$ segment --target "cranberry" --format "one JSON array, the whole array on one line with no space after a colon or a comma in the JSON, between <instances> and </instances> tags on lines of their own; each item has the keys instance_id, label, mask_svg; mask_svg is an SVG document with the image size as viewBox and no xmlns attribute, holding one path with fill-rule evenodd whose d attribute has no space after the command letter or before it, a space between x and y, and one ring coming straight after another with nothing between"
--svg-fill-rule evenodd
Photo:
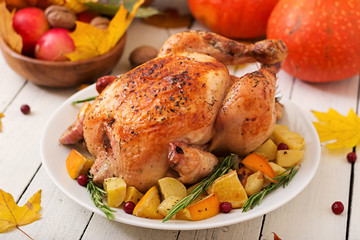
<instances>
[{"instance_id":1,"label":"cranberry","mask_svg":"<svg viewBox=\"0 0 360 240\"><path fill-rule=\"evenodd\" d=\"M133 201L129 201L125 203L123 209L126 213L131 214L132 214L135 207L135 203L131 202Z\"/></svg>"},{"instance_id":2,"label":"cranberry","mask_svg":"<svg viewBox=\"0 0 360 240\"><path fill-rule=\"evenodd\" d=\"M231 211L232 209L232 204L228 202L222 202L220 205L220 211L224 213L227 213Z\"/></svg>"},{"instance_id":3,"label":"cranberry","mask_svg":"<svg viewBox=\"0 0 360 240\"><path fill-rule=\"evenodd\" d=\"M353 163L357 160L357 156L355 152L351 152L347 154L347 159L349 163Z\"/></svg>"},{"instance_id":4,"label":"cranberry","mask_svg":"<svg viewBox=\"0 0 360 240\"><path fill-rule=\"evenodd\" d=\"M289 149L288 145L284 143L281 143L277 146L277 150L288 150Z\"/></svg>"},{"instance_id":5,"label":"cranberry","mask_svg":"<svg viewBox=\"0 0 360 240\"><path fill-rule=\"evenodd\" d=\"M88 182L88 177L85 175L79 175L77 179L78 184L82 186L86 186Z\"/></svg>"},{"instance_id":6,"label":"cranberry","mask_svg":"<svg viewBox=\"0 0 360 240\"><path fill-rule=\"evenodd\" d=\"M20 109L22 113L26 115L30 113L30 109L29 105L25 104L23 105L22 105Z\"/></svg>"},{"instance_id":7,"label":"cranberry","mask_svg":"<svg viewBox=\"0 0 360 240\"><path fill-rule=\"evenodd\" d=\"M334 214L338 215L342 213L344 209L344 206L342 202L338 201L337 201L333 203L331 207Z\"/></svg>"},{"instance_id":8,"label":"cranberry","mask_svg":"<svg viewBox=\"0 0 360 240\"><path fill-rule=\"evenodd\" d=\"M116 79L119 77L111 75L107 75L102 77L101 77L97 80L96 85L96 89L99 94L109 85Z\"/></svg>"}]
</instances>

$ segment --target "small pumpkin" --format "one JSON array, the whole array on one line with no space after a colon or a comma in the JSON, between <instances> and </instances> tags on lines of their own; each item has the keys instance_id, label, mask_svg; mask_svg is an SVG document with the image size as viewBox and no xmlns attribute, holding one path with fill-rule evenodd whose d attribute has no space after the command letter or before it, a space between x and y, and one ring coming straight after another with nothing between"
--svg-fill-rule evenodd
<instances>
[{"instance_id":1,"label":"small pumpkin","mask_svg":"<svg viewBox=\"0 0 360 240\"><path fill-rule=\"evenodd\" d=\"M226 37L238 39L251 39L265 37L266 31L266 25L271 12L278 0L199 0L187 0L188 5L191 12L195 19L210 30Z\"/></svg>"},{"instance_id":2,"label":"small pumpkin","mask_svg":"<svg viewBox=\"0 0 360 240\"><path fill-rule=\"evenodd\" d=\"M272 39L282 39L286 44L288 48L288 56L283 65L283 69L291 75L302 80L312 82L326 82L337 81L349 78L359 74L360 68L360 0L354 0L280 0L272 12L269 19L267 29L267 38Z\"/></svg>"}]
</instances>

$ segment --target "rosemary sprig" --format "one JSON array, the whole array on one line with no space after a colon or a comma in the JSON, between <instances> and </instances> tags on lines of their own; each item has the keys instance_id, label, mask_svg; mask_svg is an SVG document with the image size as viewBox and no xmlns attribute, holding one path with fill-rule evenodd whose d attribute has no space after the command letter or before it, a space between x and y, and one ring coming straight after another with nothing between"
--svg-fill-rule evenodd
<instances>
[{"instance_id":1,"label":"rosemary sprig","mask_svg":"<svg viewBox=\"0 0 360 240\"><path fill-rule=\"evenodd\" d=\"M115 218L114 214L111 212L115 212L117 211L113 210L107 205L103 203L103 199L106 195L107 194L106 191L99 187L95 184L91 175L90 174L86 175L88 176L87 191L91 194L91 198L97 208L99 208L106 216L109 221L114 220Z\"/></svg>"},{"instance_id":2,"label":"rosemary sprig","mask_svg":"<svg viewBox=\"0 0 360 240\"><path fill-rule=\"evenodd\" d=\"M249 208L252 209L257 205L259 205L264 197L266 195L274 190L280 186L283 185L284 188L288 185L299 169L299 167L298 166L294 166L281 173L280 175L272 179L277 179L277 183L271 183L266 187L264 188L259 192L249 197L248 199L243 206L243 208L242 212L245 212L249 210Z\"/></svg>"},{"instance_id":3,"label":"rosemary sprig","mask_svg":"<svg viewBox=\"0 0 360 240\"><path fill-rule=\"evenodd\" d=\"M163 220L163 222L167 221L179 211L185 208L191 204L204 190L205 192L209 186L219 177L225 174L232 168L233 164L233 160L234 154L231 154L231 155L225 158L213 171L209 176L202 180L198 186L194 189L185 197L172 207L167 215Z\"/></svg>"},{"instance_id":4,"label":"rosemary sprig","mask_svg":"<svg viewBox=\"0 0 360 240\"><path fill-rule=\"evenodd\" d=\"M95 100L96 96L92 96L94 97L90 97L85 99L74 101L70 104L74 105L80 103L86 102L87 101L91 101Z\"/></svg>"}]
</instances>

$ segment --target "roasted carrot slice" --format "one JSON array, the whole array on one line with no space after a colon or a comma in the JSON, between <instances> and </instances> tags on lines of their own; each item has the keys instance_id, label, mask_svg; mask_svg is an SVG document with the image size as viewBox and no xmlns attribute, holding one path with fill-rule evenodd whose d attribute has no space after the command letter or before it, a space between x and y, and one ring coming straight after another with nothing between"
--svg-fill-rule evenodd
<instances>
[{"instance_id":1,"label":"roasted carrot slice","mask_svg":"<svg viewBox=\"0 0 360 240\"><path fill-rule=\"evenodd\" d=\"M268 162L262 157L259 154L255 153L251 153L242 160L241 163L246 167L254 171L260 171L264 173L268 178L267 179L271 181L276 183L277 181L276 179L272 179L276 177L276 175L274 171Z\"/></svg>"},{"instance_id":2,"label":"roasted carrot slice","mask_svg":"<svg viewBox=\"0 0 360 240\"><path fill-rule=\"evenodd\" d=\"M198 221L196 220L201 220L205 219L210 218L216 215L220 212L220 202L216 194L210 194L210 195L198 202L192 205L191 205L187 208L189 211L191 216L191 220Z\"/></svg>"},{"instance_id":3,"label":"roasted carrot slice","mask_svg":"<svg viewBox=\"0 0 360 240\"><path fill-rule=\"evenodd\" d=\"M94 163L94 159L83 155L76 150L77 149L72 149L66 160L66 166L68 173L69 174L71 178L75 179L81 174L86 174Z\"/></svg>"}]
</instances>

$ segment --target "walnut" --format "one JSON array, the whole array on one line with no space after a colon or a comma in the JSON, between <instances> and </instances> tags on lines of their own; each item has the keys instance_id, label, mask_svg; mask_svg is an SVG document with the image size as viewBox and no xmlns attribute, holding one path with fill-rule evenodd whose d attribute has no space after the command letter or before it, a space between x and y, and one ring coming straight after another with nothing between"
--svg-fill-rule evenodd
<instances>
[{"instance_id":1,"label":"walnut","mask_svg":"<svg viewBox=\"0 0 360 240\"><path fill-rule=\"evenodd\" d=\"M76 16L75 13L63 6L55 5L50 5L52 6L47 7L45 11L45 14L49 23L51 27L56 28L63 28L71 30L75 27Z\"/></svg>"},{"instance_id":2,"label":"walnut","mask_svg":"<svg viewBox=\"0 0 360 240\"><path fill-rule=\"evenodd\" d=\"M129 57L129 60L133 68L144 63L156 57L158 53L158 50L153 47L149 46L140 46L132 51Z\"/></svg>"},{"instance_id":3,"label":"walnut","mask_svg":"<svg viewBox=\"0 0 360 240\"><path fill-rule=\"evenodd\" d=\"M99 16L94 18L93 18L90 23L92 25L100 29L103 29L104 30L108 28L109 22L110 22L108 18Z\"/></svg>"}]
</instances>

